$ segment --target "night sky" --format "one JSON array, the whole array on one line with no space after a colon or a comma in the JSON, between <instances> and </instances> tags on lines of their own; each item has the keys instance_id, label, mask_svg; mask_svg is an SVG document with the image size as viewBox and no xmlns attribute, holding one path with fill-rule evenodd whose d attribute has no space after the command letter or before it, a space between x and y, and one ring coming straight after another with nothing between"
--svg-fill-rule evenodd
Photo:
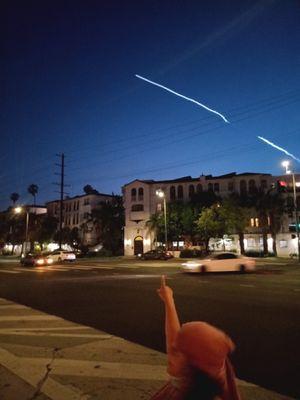
<instances>
[{"instance_id":1,"label":"night sky","mask_svg":"<svg viewBox=\"0 0 300 400\"><path fill-rule=\"evenodd\" d=\"M39 185L38 204L60 197L53 182L58 181L59 158L55 155L64 152L66 157L66 182L70 185L66 190L70 196L82 194L84 185L90 184L103 193L121 193L121 186L137 178L163 180L189 175L196 177L203 173L217 175L232 172L264 172L281 175L283 154L258 140L257 135L263 136L300 157L300 2L291 0L213 0L186 0L118 1L110 0L54 1L21 1L7 0L2 2L0 15L1 45L1 90L0 209L5 209L10 203L9 197L13 191L21 194L20 203L32 203L32 196L27 193L27 187L32 183ZM226 124L217 116L199 107L136 78L134 74L139 74L208 105L226 116L231 124Z\"/></svg>"}]
</instances>

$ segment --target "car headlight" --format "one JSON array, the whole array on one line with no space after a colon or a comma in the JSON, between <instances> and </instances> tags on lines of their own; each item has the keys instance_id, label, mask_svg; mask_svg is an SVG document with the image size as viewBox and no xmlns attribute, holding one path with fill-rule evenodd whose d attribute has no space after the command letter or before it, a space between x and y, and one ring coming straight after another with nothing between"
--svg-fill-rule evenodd
<instances>
[{"instance_id":1,"label":"car headlight","mask_svg":"<svg viewBox=\"0 0 300 400\"><path fill-rule=\"evenodd\" d=\"M48 258L46 259L47 263L48 264L52 264L53 263L53 259L52 258Z\"/></svg>"},{"instance_id":2,"label":"car headlight","mask_svg":"<svg viewBox=\"0 0 300 400\"><path fill-rule=\"evenodd\" d=\"M35 262L39 265L43 265L44 263L44 259L39 259Z\"/></svg>"}]
</instances>

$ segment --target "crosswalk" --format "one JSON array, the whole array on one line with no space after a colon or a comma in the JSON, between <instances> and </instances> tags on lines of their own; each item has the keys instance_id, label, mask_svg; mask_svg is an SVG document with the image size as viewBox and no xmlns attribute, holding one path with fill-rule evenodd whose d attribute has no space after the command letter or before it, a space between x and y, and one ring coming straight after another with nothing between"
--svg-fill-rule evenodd
<instances>
[{"instance_id":1,"label":"crosswalk","mask_svg":"<svg viewBox=\"0 0 300 400\"><path fill-rule=\"evenodd\" d=\"M105 266L75 265L63 265L43 266L28 267L18 266L14 266L10 269L0 267L0 273L9 274L32 273L36 274L39 273L49 273L54 271L59 272L85 271L98 270L111 270L115 267Z\"/></svg>"}]
</instances>

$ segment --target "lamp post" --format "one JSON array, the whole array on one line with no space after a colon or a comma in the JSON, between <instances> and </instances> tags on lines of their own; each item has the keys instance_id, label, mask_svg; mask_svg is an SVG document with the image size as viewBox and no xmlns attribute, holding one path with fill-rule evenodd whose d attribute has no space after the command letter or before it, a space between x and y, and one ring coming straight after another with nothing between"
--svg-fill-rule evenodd
<instances>
[{"instance_id":1,"label":"lamp post","mask_svg":"<svg viewBox=\"0 0 300 400\"><path fill-rule=\"evenodd\" d=\"M167 213L166 198L165 193L162 189L158 189L157 191L156 189L156 194L159 198L163 198L164 217L165 237L165 249L168 250L168 246L167 229Z\"/></svg>"},{"instance_id":2,"label":"lamp post","mask_svg":"<svg viewBox=\"0 0 300 400\"><path fill-rule=\"evenodd\" d=\"M25 247L25 253L26 251L27 243L28 239L28 235L29 221L29 210L25 208L19 207L14 208L14 210L15 214L21 214L24 210L26 214L25 237L25 246L23 241L22 243L21 254L22 256L24 249Z\"/></svg>"},{"instance_id":3,"label":"lamp post","mask_svg":"<svg viewBox=\"0 0 300 400\"><path fill-rule=\"evenodd\" d=\"M295 213L295 221L297 238L298 252L298 260L300 263L300 243L299 226L299 222L297 206L296 186L295 176L294 172L290 169L289 170L290 162L288 161L283 161L282 164L283 167L285 167L286 174L290 175L292 176L293 192L294 207Z\"/></svg>"}]
</instances>

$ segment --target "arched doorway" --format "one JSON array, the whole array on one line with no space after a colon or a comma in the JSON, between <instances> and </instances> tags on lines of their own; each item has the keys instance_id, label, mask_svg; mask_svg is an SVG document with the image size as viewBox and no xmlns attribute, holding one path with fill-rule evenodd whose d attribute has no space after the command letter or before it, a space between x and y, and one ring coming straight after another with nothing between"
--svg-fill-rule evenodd
<instances>
[{"instance_id":1,"label":"arched doorway","mask_svg":"<svg viewBox=\"0 0 300 400\"><path fill-rule=\"evenodd\" d=\"M134 243L134 255L142 254L143 252L143 237L141 236L137 236L136 238L135 236Z\"/></svg>"}]
</instances>

